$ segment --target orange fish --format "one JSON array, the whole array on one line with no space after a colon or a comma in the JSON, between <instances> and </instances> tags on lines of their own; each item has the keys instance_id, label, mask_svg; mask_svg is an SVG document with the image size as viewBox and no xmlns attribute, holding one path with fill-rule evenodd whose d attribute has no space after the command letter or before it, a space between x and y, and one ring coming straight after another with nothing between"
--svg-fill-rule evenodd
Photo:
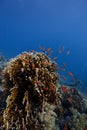
<instances>
[{"instance_id":1,"label":"orange fish","mask_svg":"<svg viewBox=\"0 0 87 130\"><path fill-rule=\"evenodd\" d=\"M61 67L58 67L58 70L63 71L65 71L65 69Z\"/></svg>"},{"instance_id":2,"label":"orange fish","mask_svg":"<svg viewBox=\"0 0 87 130\"><path fill-rule=\"evenodd\" d=\"M63 63L63 66L66 67L66 63Z\"/></svg>"},{"instance_id":3,"label":"orange fish","mask_svg":"<svg viewBox=\"0 0 87 130\"><path fill-rule=\"evenodd\" d=\"M43 91L48 91L50 89L46 87L42 88L45 90Z\"/></svg>"},{"instance_id":4,"label":"orange fish","mask_svg":"<svg viewBox=\"0 0 87 130\"><path fill-rule=\"evenodd\" d=\"M47 65L47 62L45 61L40 62L43 64L41 65Z\"/></svg>"},{"instance_id":5,"label":"orange fish","mask_svg":"<svg viewBox=\"0 0 87 130\"><path fill-rule=\"evenodd\" d=\"M50 85L50 89L51 91L56 92L56 88L52 85Z\"/></svg>"},{"instance_id":6,"label":"orange fish","mask_svg":"<svg viewBox=\"0 0 87 130\"><path fill-rule=\"evenodd\" d=\"M39 80L40 81L35 81L35 84L39 86L42 86L42 82Z\"/></svg>"},{"instance_id":7,"label":"orange fish","mask_svg":"<svg viewBox=\"0 0 87 130\"><path fill-rule=\"evenodd\" d=\"M76 81L75 77L73 77L70 79L74 82L76 82Z\"/></svg>"},{"instance_id":8,"label":"orange fish","mask_svg":"<svg viewBox=\"0 0 87 130\"><path fill-rule=\"evenodd\" d=\"M68 71L68 75L72 77L73 76L72 72Z\"/></svg>"},{"instance_id":9,"label":"orange fish","mask_svg":"<svg viewBox=\"0 0 87 130\"><path fill-rule=\"evenodd\" d=\"M52 48L47 48L46 51L50 51L51 49Z\"/></svg>"},{"instance_id":10,"label":"orange fish","mask_svg":"<svg viewBox=\"0 0 87 130\"><path fill-rule=\"evenodd\" d=\"M47 54L49 56L51 56L53 52L54 51L48 51Z\"/></svg>"},{"instance_id":11,"label":"orange fish","mask_svg":"<svg viewBox=\"0 0 87 130\"><path fill-rule=\"evenodd\" d=\"M64 75L63 78L63 80L66 80L67 79Z\"/></svg>"},{"instance_id":12,"label":"orange fish","mask_svg":"<svg viewBox=\"0 0 87 130\"><path fill-rule=\"evenodd\" d=\"M60 79L60 75L58 74L57 78L58 76L58 79Z\"/></svg>"},{"instance_id":13,"label":"orange fish","mask_svg":"<svg viewBox=\"0 0 87 130\"><path fill-rule=\"evenodd\" d=\"M41 46L38 48L42 51L45 51L45 47Z\"/></svg>"},{"instance_id":14,"label":"orange fish","mask_svg":"<svg viewBox=\"0 0 87 130\"><path fill-rule=\"evenodd\" d=\"M68 93L68 88L64 86L61 86L61 88L64 93Z\"/></svg>"},{"instance_id":15,"label":"orange fish","mask_svg":"<svg viewBox=\"0 0 87 130\"><path fill-rule=\"evenodd\" d=\"M22 53L21 57L22 56L24 58L26 58L28 54L26 53Z\"/></svg>"},{"instance_id":16,"label":"orange fish","mask_svg":"<svg viewBox=\"0 0 87 130\"><path fill-rule=\"evenodd\" d=\"M23 61L24 64L29 64L29 60L25 59Z\"/></svg>"}]
</instances>

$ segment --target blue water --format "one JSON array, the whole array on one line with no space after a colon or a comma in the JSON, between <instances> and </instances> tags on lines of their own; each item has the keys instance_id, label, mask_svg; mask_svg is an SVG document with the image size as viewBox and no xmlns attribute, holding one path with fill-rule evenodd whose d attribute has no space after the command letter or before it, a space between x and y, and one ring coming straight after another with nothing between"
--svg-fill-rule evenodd
<instances>
[{"instance_id":1,"label":"blue water","mask_svg":"<svg viewBox=\"0 0 87 130\"><path fill-rule=\"evenodd\" d=\"M67 65L67 70L72 71L76 78L81 80L83 84L83 90L85 91L87 84L87 1L85 0L0 0L0 51L8 58L14 57L23 51L28 51L32 49L39 51L38 47L40 46L51 47L54 52L54 54L52 55L58 56L57 63L60 63L65 62ZM58 49L59 45L64 46L65 49L62 55L58 54ZM70 55L68 56L67 57L66 53L69 49L70 51Z\"/></svg>"}]
</instances>

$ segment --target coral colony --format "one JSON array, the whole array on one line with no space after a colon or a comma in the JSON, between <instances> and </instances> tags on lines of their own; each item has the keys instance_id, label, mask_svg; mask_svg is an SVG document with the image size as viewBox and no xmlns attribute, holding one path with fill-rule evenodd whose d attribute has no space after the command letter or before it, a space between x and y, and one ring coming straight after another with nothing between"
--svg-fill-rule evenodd
<instances>
[{"instance_id":1,"label":"coral colony","mask_svg":"<svg viewBox=\"0 0 87 130\"><path fill-rule=\"evenodd\" d=\"M57 69L58 67L55 61L51 60L45 52L39 53L34 51L30 52L24 52L16 57L16 58L11 59L4 68L2 81L3 91L5 95L6 103L3 108L1 108L2 115L0 114L3 118L2 117L0 121L1 123L0 130L87 130L87 99L82 97L80 93L74 88L69 88L71 87L61 85L58 83L59 79L59 74L57 73Z\"/></svg>"},{"instance_id":2,"label":"coral colony","mask_svg":"<svg viewBox=\"0 0 87 130\"><path fill-rule=\"evenodd\" d=\"M4 116L3 114L4 120L4 128L7 130L12 129L10 128L15 128L19 130L26 129L31 130L38 129L44 129L45 127L49 129L50 130L50 127L52 130L54 126L51 126L54 122L56 114L53 111L53 115L49 117L48 117L52 121L48 122L48 119L45 119L47 115L46 110L49 114L49 112L53 110L48 111L49 107L50 107L50 104L52 108L49 109L54 109L55 104L59 103L58 102L58 99L57 101L55 100L58 96L56 92L57 82L58 77L56 71L56 63L51 61L45 54L41 53L29 53L25 52L10 61L4 71L4 90L9 94L7 98L7 106L5 110L4 111Z\"/></svg>"}]
</instances>

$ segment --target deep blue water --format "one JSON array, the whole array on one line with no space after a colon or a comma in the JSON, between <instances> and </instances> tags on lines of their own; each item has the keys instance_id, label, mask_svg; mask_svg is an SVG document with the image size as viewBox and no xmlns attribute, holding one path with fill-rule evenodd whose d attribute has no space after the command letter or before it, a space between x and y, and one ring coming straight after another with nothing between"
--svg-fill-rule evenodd
<instances>
[{"instance_id":1,"label":"deep blue water","mask_svg":"<svg viewBox=\"0 0 87 130\"><path fill-rule=\"evenodd\" d=\"M87 0L0 0L0 50L7 58L14 57L23 51L28 51L32 49L35 49L36 51L40 50L37 48L40 46L50 47L53 49L54 53L53 55L58 56L57 62L61 64L61 62L65 62L67 65L67 70L72 71L76 78L81 80L83 82L83 90L85 90L84 87L86 87L87 85ZM64 46L65 49L62 55L58 54L58 49L59 45ZM67 50L70 50L70 54L68 57L66 54Z\"/></svg>"}]
</instances>

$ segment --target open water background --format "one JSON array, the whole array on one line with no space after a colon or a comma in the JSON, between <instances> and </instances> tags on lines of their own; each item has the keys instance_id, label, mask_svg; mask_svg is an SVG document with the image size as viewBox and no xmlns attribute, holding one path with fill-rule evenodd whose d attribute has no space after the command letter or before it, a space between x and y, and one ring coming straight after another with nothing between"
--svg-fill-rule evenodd
<instances>
[{"instance_id":1,"label":"open water background","mask_svg":"<svg viewBox=\"0 0 87 130\"><path fill-rule=\"evenodd\" d=\"M72 71L76 78L81 80L82 82L83 90L84 92L87 88L87 0L0 0L0 51L8 58L10 58L14 57L24 51L28 51L33 49L37 51L39 50L38 47L40 46L51 47L54 52L53 56L58 56L58 58L56 62L60 64L64 62L65 63L67 64L67 70ZM64 48L64 52L60 55L57 50L59 46L63 46ZM65 55L68 50L70 51L70 55L69 56Z\"/></svg>"}]
</instances>

